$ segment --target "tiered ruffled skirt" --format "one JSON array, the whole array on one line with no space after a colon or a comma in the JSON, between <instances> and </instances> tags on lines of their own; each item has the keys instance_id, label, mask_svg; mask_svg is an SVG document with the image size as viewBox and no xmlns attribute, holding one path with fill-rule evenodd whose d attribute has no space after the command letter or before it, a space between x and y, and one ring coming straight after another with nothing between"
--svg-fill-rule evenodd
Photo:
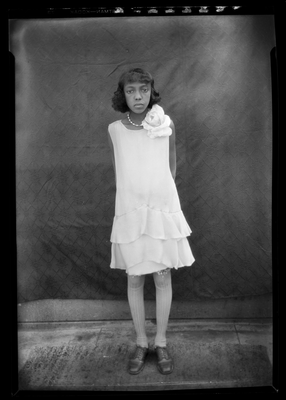
<instances>
[{"instance_id":1,"label":"tiered ruffled skirt","mask_svg":"<svg viewBox=\"0 0 286 400\"><path fill-rule=\"evenodd\" d=\"M188 242L187 236L190 236L191 230L181 210L176 212L166 212L148 207L146 204L139 208L120 216L115 216L111 236L112 247L111 252L112 257L111 262L111 268L116 268L125 270L128 275L144 275L163 270L167 268L173 268L177 269L184 266L190 266L195 261Z\"/></svg>"}]
</instances>

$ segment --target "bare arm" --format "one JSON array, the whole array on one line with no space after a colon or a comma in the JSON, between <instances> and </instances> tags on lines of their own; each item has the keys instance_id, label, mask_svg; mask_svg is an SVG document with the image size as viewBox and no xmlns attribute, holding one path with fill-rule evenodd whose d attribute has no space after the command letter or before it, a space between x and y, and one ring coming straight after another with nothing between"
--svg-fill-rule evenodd
<instances>
[{"instance_id":1,"label":"bare arm","mask_svg":"<svg viewBox=\"0 0 286 400\"><path fill-rule=\"evenodd\" d=\"M111 155L112 161L115 177L115 182L116 180L116 172L115 165L114 152L113 145L109 132L108 133L108 140L111 151Z\"/></svg>"},{"instance_id":2,"label":"bare arm","mask_svg":"<svg viewBox=\"0 0 286 400\"><path fill-rule=\"evenodd\" d=\"M169 160L171 173L173 177L174 181L175 180L176 174L176 146L175 127L173 122L172 120L170 126L172 130L172 134L169 138Z\"/></svg>"}]
</instances>

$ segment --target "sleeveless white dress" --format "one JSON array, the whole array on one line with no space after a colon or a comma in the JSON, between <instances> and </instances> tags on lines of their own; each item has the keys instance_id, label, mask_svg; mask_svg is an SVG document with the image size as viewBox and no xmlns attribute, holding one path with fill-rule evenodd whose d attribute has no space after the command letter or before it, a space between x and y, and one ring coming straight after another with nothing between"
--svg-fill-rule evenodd
<instances>
[{"instance_id":1,"label":"sleeveless white dress","mask_svg":"<svg viewBox=\"0 0 286 400\"><path fill-rule=\"evenodd\" d=\"M116 174L116 189L115 212L111 235L111 268L124 269L128 275L144 275L160 271L169 268L177 269L184 266L190 266L195 262L187 237L191 235L191 230L182 212L176 186L170 170L169 157L169 136L159 137L154 139L148 138L146 129L134 130L128 129L119 119L108 126L108 130L113 144Z\"/></svg>"}]
</instances>

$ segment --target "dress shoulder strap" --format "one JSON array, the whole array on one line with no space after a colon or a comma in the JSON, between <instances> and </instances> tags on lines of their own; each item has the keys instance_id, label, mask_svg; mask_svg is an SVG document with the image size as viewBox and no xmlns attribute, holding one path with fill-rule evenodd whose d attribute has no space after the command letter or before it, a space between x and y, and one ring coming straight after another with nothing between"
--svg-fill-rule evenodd
<instances>
[{"instance_id":1,"label":"dress shoulder strap","mask_svg":"<svg viewBox=\"0 0 286 400\"><path fill-rule=\"evenodd\" d=\"M115 121L108 125L108 129L109 133L112 133L118 126L120 122L120 120L116 120L118 121Z\"/></svg>"}]
</instances>

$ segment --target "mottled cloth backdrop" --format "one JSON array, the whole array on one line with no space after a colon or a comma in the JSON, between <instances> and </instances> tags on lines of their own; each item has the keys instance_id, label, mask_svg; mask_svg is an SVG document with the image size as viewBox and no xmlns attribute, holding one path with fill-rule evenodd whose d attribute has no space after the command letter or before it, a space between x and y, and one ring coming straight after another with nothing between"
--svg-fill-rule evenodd
<instances>
[{"instance_id":1,"label":"mottled cloth backdrop","mask_svg":"<svg viewBox=\"0 0 286 400\"><path fill-rule=\"evenodd\" d=\"M110 236L115 203L115 183L107 134L107 125L122 116L111 108L111 99L121 73L132 67L144 67L154 75L156 87L162 98L162 106L175 123L177 135L177 186L183 211L193 231L190 242L196 261L193 265L173 273L173 300L197 300L252 296L272 293L271 223L272 193L272 109L270 51L275 45L273 16L242 16L141 17L17 20L10 22L10 48L15 57L16 87L16 175L18 298L20 302L42 299L82 299L119 300L126 299L126 275L124 271L110 270ZM155 299L154 285L151 277L146 282L145 299Z\"/></svg>"}]
</instances>

